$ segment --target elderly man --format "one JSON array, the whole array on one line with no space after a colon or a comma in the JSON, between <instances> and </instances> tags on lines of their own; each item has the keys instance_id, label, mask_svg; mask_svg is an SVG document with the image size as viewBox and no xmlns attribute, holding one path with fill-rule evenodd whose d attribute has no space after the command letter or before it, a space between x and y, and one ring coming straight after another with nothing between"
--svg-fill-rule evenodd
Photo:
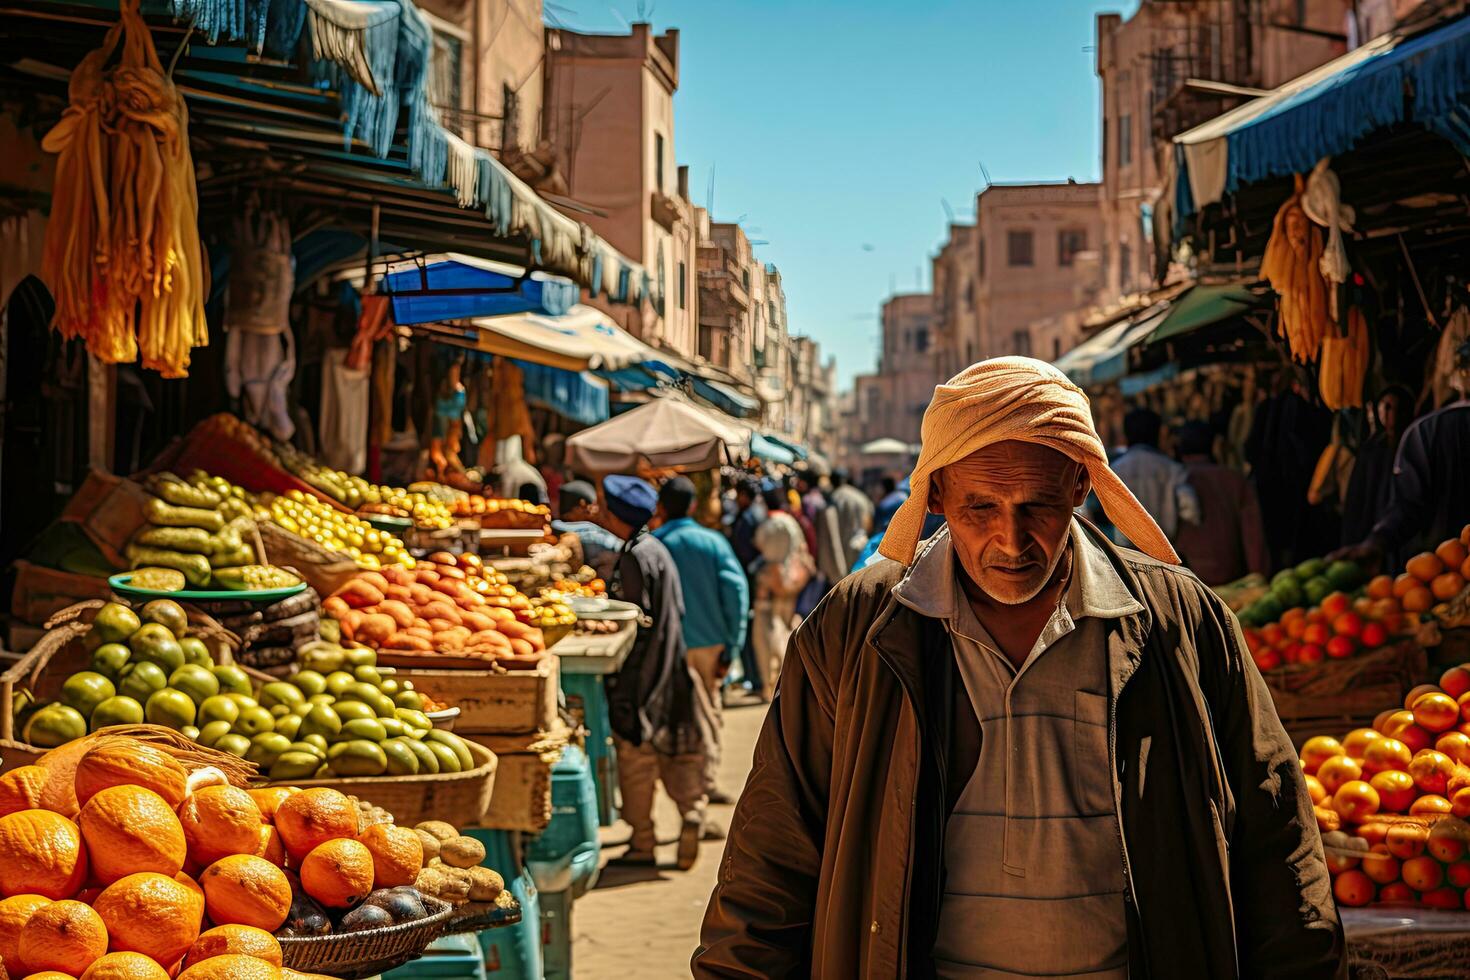
<instances>
[{"instance_id":1,"label":"elderly man","mask_svg":"<svg viewBox=\"0 0 1470 980\"><path fill-rule=\"evenodd\" d=\"M887 558L841 581L795 635L734 821L692 969L697 977L1017 977L1157 978L1334 977L1343 975L1343 940L1312 807L1298 761L1228 609L1181 567L1163 533L1108 467L1083 394L1051 365L1010 356L976 364L937 389L926 414L910 499L895 514L880 548ZM1119 550L1073 513L1091 488L1140 552ZM915 554L925 511L943 514L948 524Z\"/></svg>"},{"instance_id":2,"label":"elderly man","mask_svg":"<svg viewBox=\"0 0 1470 980\"><path fill-rule=\"evenodd\" d=\"M635 476L611 475L604 478L597 520L624 542L608 585L612 597L638 605L646 619L621 670L606 677L605 688L617 756L623 819L633 827L629 850L618 860L624 864L655 864L653 807L656 783L661 781L683 817L676 858L679 869L686 870L694 865L705 826L704 743L696 708L696 678L688 665L682 628L684 602L678 569L666 547L647 530L657 505L657 493L649 483Z\"/></svg>"},{"instance_id":3,"label":"elderly man","mask_svg":"<svg viewBox=\"0 0 1470 980\"><path fill-rule=\"evenodd\" d=\"M624 542L596 522L599 511L596 488L586 481L576 480L563 484L558 490L558 499L560 519L552 521L552 529L558 533L575 533L581 541L584 562L605 580L610 579L620 551Z\"/></svg>"}]
</instances>

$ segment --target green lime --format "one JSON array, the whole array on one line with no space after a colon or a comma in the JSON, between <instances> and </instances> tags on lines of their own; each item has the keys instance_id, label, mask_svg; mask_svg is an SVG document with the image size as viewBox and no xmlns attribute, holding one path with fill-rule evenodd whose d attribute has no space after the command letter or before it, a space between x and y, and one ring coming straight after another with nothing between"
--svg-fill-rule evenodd
<instances>
[{"instance_id":1,"label":"green lime","mask_svg":"<svg viewBox=\"0 0 1470 980\"><path fill-rule=\"evenodd\" d=\"M130 663L121 670L117 687L118 693L128 696L144 704L153 693L164 688L167 684L167 674L158 664L146 662Z\"/></svg>"},{"instance_id":2,"label":"green lime","mask_svg":"<svg viewBox=\"0 0 1470 980\"><path fill-rule=\"evenodd\" d=\"M184 653L186 664L191 664L213 670L214 665L212 657L206 644L197 637L181 637L179 641L180 646Z\"/></svg>"},{"instance_id":3,"label":"green lime","mask_svg":"<svg viewBox=\"0 0 1470 980\"><path fill-rule=\"evenodd\" d=\"M207 698L199 704L198 720L204 724L218 721L222 721L231 726L238 719L241 709L239 704L226 695L217 695Z\"/></svg>"},{"instance_id":4,"label":"green lime","mask_svg":"<svg viewBox=\"0 0 1470 980\"><path fill-rule=\"evenodd\" d=\"M119 695L108 698L97 705L90 716L90 727L93 731L113 725L132 725L141 724L145 718L143 705L133 698Z\"/></svg>"},{"instance_id":5,"label":"green lime","mask_svg":"<svg viewBox=\"0 0 1470 980\"><path fill-rule=\"evenodd\" d=\"M355 647L344 650L346 665L354 669L363 666L376 666L376 651L367 647Z\"/></svg>"},{"instance_id":6,"label":"green lime","mask_svg":"<svg viewBox=\"0 0 1470 980\"><path fill-rule=\"evenodd\" d=\"M403 708L399 708L396 712L396 717L403 721L411 727L426 729L432 729L433 725L431 720L421 711Z\"/></svg>"},{"instance_id":7,"label":"green lime","mask_svg":"<svg viewBox=\"0 0 1470 980\"><path fill-rule=\"evenodd\" d=\"M474 759L463 740L456 735L445 731L431 730L425 737L428 744L444 744L454 752L460 763L461 771L469 771L475 768Z\"/></svg>"},{"instance_id":8,"label":"green lime","mask_svg":"<svg viewBox=\"0 0 1470 980\"><path fill-rule=\"evenodd\" d=\"M53 748L87 734L87 721L75 708L59 703L52 703L41 708L31 715L22 729L22 740L31 745L42 748Z\"/></svg>"},{"instance_id":9,"label":"green lime","mask_svg":"<svg viewBox=\"0 0 1470 980\"><path fill-rule=\"evenodd\" d=\"M338 697L352 685L356 683L356 679L349 673L345 671L336 671L327 675L325 691L334 697Z\"/></svg>"},{"instance_id":10,"label":"green lime","mask_svg":"<svg viewBox=\"0 0 1470 980\"><path fill-rule=\"evenodd\" d=\"M182 735L189 739L197 742L202 730L192 725L187 725L179 730Z\"/></svg>"},{"instance_id":11,"label":"green lime","mask_svg":"<svg viewBox=\"0 0 1470 980\"><path fill-rule=\"evenodd\" d=\"M302 719L300 715L289 714L275 720L274 727L275 732L283 735L289 739L295 739L298 735Z\"/></svg>"},{"instance_id":12,"label":"green lime","mask_svg":"<svg viewBox=\"0 0 1470 980\"><path fill-rule=\"evenodd\" d=\"M335 736L340 733L342 725L341 718L331 706L319 703L303 719L299 732L302 736L319 735L326 737Z\"/></svg>"},{"instance_id":13,"label":"green lime","mask_svg":"<svg viewBox=\"0 0 1470 980\"><path fill-rule=\"evenodd\" d=\"M220 686L217 678L209 669L195 664L184 664L175 670L169 677L169 686L186 694L198 705L219 695Z\"/></svg>"},{"instance_id":14,"label":"green lime","mask_svg":"<svg viewBox=\"0 0 1470 980\"><path fill-rule=\"evenodd\" d=\"M214 743L212 747L216 749L238 757L244 758L251 748L250 740L242 734L234 733L228 733L219 737Z\"/></svg>"},{"instance_id":15,"label":"green lime","mask_svg":"<svg viewBox=\"0 0 1470 980\"><path fill-rule=\"evenodd\" d=\"M1334 589L1331 581L1324 576L1318 576L1307 581L1303 589L1307 603L1313 606L1319 605Z\"/></svg>"},{"instance_id":16,"label":"green lime","mask_svg":"<svg viewBox=\"0 0 1470 980\"><path fill-rule=\"evenodd\" d=\"M353 671L354 677L360 682L372 685L375 688L379 688L383 680L381 675L375 666L364 664L365 665L355 667Z\"/></svg>"},{"instance_id":17,"label":"green lime","mask_svg":"<svg viewBox=\"0 0 1470 980\"><path fill-rule=\"evenodd\" d=\"M457 754L448 746L438 742L428 742L427 746L437 759L440 773L459 773L462 768Z\"/></svg>"},{"instance_id":18,"label":"green lime","mask_svg":"<svg viewBox=\"0 0 1470 980\"><path fill-rule=\"evenodd\" d=\"M229 694L239 694L247 697L253 695L253 686L248 675L236 665L217 665L211 669L220 682L221 692Z\"/></svg>"},{"instance_id":19,"label":"green lime","mask_svg":"<svg viewBox=\"0 0 1470 980\"><path fill-rule=\"evenodd\" d=\"M418 711L422 711L422 700L418 692L411 690L402 690L393 696L393 702L398 707Z\"/></svg>"},{"instance_id":20,"label":"green lime","mask_svg":"<svg viewBox=\"0 0 1470 980\"><path fill-rule=\"evenodd\" d=\"M372 719L377 716L374 710L370 705L355 701L339 701L332 706L344 723L354 719Z\"/></svg>"},{"instance_id":21,"label":"green lime","mask_svg":"<svg viewBox=\"0 0 1470 980\"><path fill-rule=\"evenodd\" d=\"M355 777L369 777L383 774L387 768L387 759L383 749L375 742L356 738L333 747L340 750L334 757L329 754L329 759L332 771L342 776Z\"/></svg>"},{"instance_id":22,"label":"green lime","mask_svg":"<svg viewBox=\"0 0 1470 980\"><path fill-rule=\"evenodd\" d=\"M247 694L242 694L234 692L225 692L223 695L236 703L242 710L248 707L257 707L258 703L253 697ZM222 684L222 691L225 689Z\"/></svg>"},{"instance_id":23,"label":"green lime","mask_svg":"<svg viewBox=\"0 0 1470 980\"><path fill-rule=\"evenodd\" d=\"M403 721L394 717L386 717L378 719L388 737L391 738L401 737L407 734L408 727Z\"/></svg>"},{"instance_id":24,"label":"green lime","mask_svg":"<svg viewBox=\"0 0 1470 980\"><path fill-rule=\"evenodd\" d=\"M327 692L323 692L307 697L307 703L312 706L319 704L333 705L336 701L335 695Z\"/></svg>"},{"instance_id":25,"label":"green lime","mask_svg":"<svg viewBox=\"0 0 1470 980\"><path fill-rule=\"evenodd\" d=\"M390 698L396 695L400 690L400 686L398 681L391 677L385 677L379 686L379 689L382 694Z\"/></svg>"},{"instance_id":26,"label":"green lime","mask_svg":"<svg viewBox=\"0 0 1470 980\"><path fill-rule=\"evenodd\" d=\"M289 679L300 691L304 695L308 697L325 692L326 686L326 677L316 670L304 669L299 671Z\"/></svg>"},{"instance_id":27,"label":"green lime","mask_svg":"<svg viewBox=\"0 0 1470 980\"><path fill-rule=\"evenodd\" d=\"M257 705L243 708L233 726L233 731L248 737L274 730L275 719L268 710Z\"/></svg>"},{"instance_id":28,"label":"green lime","mask_svg":"<svg viewBox=\"0 0 1470 980\"><path fill-rule=\"evenodd\" d=\"M125 605L113 602L109 602L99 609L93 620L91 630L86 636L85 645L90 649L109 643L126 641L140 627L141 621L137 615Z\"/></svg>"},{"instance_id":29,"label":"green lime","mask_svg":"<svg viewBox=\"0 0 1470 980\"><path fill-rule=\"evenodd\" d=\"M318 734L307 734L298 738L298 741L306 744L310 746L324 757L328 747L327 739L323 736Z\"/></svg>"},{"instance_id":30,"label":"green lime","mask_svg":"<svg viewBox=\"0 0 1470 980\"><path fill-rule=\"evenodd\" d=\"M320 746L314 741L298 740L293 742L290 748L291 751L299 751L308 753L319 759L325 759L326 755L326 750L324 741Z\"/></svg>"},{"instance_id":31,"label":"green lime","mask_svg":"<svg viewBox=\"0 0 1470 980\"><path fill-rule=\"evenodd\" d=\"M186 693L170 688L164 688L153 693L145 704L145 717L148 723L178 729L195 723L197 710L194 702Z\"/></svg>"},{"instance_id":32,"label":"green lime","mask_svg":"<svg viewBox=\"0 0 1470 980\"><path fill-rule=\"evenodd\" d=\"M203 726L197 739L200 744L210 747L214 746L221 737L230 733L231 723L223 720L213 720Z\"/></svg>"},{"instance_id":33,"label":"green lime","mask_svg":"<svg viewBox=\"0 0 1470 980\"><path fill-rule=\"evenodd\" d=\"M113 642L101 645L92 652L91 661L91 669L115 681L129 661L131 653L125 645Z\"/></svg>"},{"instance_id":34,"label":"green lime","mask_svg":"<svg viewBox=\"0 0 1470 980\"><path fill-rule=\"evenodd\" d=\"M116 695L116 689L112 681L101 673L89 671L82 671L68 677L61 687L61 701L78 711L85 718L89 718L96 707L106 700Z\"/></svg>"},{"instance_id":35,"label":"green lime","mask_svg":"<svg viewBox=\"0 0 1470 980\"><path fill-rule=\"evenodd\" d=\"M1327 564L1323 559L1314 558L1302 562L1296 566L1294 570L1299 580L1304 582L1322 575L1326 570Z\"/></svg>"},{"instance_id":36,"label":"green lime","mask_svg":"<svg viewBox=\"0 0 1470 980\"><path fill-rule=\"evenodd\" d=\"M179 603L171 599L154 599L145 604L138 613L142 623L156 623L164 626L176 637L183 637L188 624L187 615Z\"/></svg>"},{"instance_id":37,"label":"green lime","mask_svg":"<svg viewBox=\"0 0 1470 980\"><path fill-rule=\"evenodd\" d=\"M398 739L391 738L381 743L381 747L385 755L388 775L415 775L419 773L420 766L418 758L405 742Z\"/></svg>"},{"instance_id":38,"label":"green lime","mask_svg":"<svg viewBox=\"0 0 1470 980\"><path fill-rule=\"evenodd\" d=\"M1325 572L1325 576L1335 589L1350 592L1358 587L1364 580L1364 576L1361 570L1353 561L1339 560L1330 564Z\"/></svg>"},{"instance_id":39,"label":"green lime","mask_svg":"<svg viewBox=\"0 0 1470 980\"><path fill-rule=\"evenodd\" d=\"M255 763L263 770L268 770L275 762L279 756L290 748L291 740L283 735L273 732L265 732L251 738L251 748L246 755L247 760Z\"/></svg>"},{"instance_id":40,"label":"green lime","mask_svg":"<svg viewBox=\"0 0 1470 980\"><path fill-rule=\"evenodd\" d=\"M364 739L375 743L381 742L387 738L386 729L375 719L362 718L344 721L341 734L346 737L353 739Z\"/></svg>"},{"instance_id":41,"label":"green lime","mask_svg":"<svg viewBox=\"0 0 1470 980\"><path fill-rule=\"evenodd\" d=\"M291 781L303 779L313 776L321 764L321 760L314 754L293 749L282 753L277 757L269 770L270 779L276 781Z\"/></svg>"},{"instance_id":42,"label":"green lime","mask_svg":"<svg viewBox=\"0 0 1470 980\"><path fill-rule=\"evenodd\" d=\"M155 663L164 669L166 673L171 673L184 664L184 653L178 641L168 627L158 623L145 623L128 639L127 644L132 652L132 661L137 662L148 662Z\"/></svg>"},{"instance_id":43,"label":"green lime","mask_svg":"<svg viewBox=\"0 0 1470 980\"><path fill-rule=\"evenodd\" d=\"M281 704L288 709L293 705L305 702L305 696L299 688L289 683L282 681L271 681L262 686L257 696L261 706L269 709Z\"/></svg>"}]
</instances>

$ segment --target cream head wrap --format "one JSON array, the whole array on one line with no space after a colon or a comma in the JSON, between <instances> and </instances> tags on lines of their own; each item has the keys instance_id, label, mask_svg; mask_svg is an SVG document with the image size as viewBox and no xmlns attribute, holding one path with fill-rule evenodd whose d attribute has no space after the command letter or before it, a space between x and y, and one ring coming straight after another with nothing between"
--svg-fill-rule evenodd
<instances>
[{"instance_id":1,"label":"cream head wrap","mask_svg":"<svg viewBox=\"0 0 1470 980\"><path fill-rule=\"evenodd\" d=\"M1086 394L1050 363L1012 355L978 362L937 388L924 416L921 433L922 450L910 478L911 494L891 520L878 549L884 556L906 564L912 563L928 504L932 475L944 467L990 445L1004 441L1024 441L1050 447L1085 467L1106 515L1139 550L1161 561L1176 565L1180 561L1161 529L1109 466L1106 453L1094 427Z\"/></svg>"}]
</instances>

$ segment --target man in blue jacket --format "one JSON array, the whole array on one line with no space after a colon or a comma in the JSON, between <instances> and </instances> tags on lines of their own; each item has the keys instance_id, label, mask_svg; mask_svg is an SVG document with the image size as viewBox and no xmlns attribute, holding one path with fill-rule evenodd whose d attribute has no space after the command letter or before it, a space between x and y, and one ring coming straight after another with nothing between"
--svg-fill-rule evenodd
<instances>
[{"instance_id":1,"label":"man in blue jacket","mask_svg":"<svg viewBox=\"0 0 1470 980\"><path fill-rule=\"evenodd\" d=\"M699 524L689 515L697 496L693 482L678 475L665 483L659 493L659 512L664 522L653 532L671 554L678 569L684 596L683 632L690 666L701 683L696 688L701 712L707 721L705 787L711 803L728 803L734 800L714 785L720 757L722 718L721 684L731 662L743 647L748 624L749 592L746 575L726 537Z\"/></svg>"}]
</instances>

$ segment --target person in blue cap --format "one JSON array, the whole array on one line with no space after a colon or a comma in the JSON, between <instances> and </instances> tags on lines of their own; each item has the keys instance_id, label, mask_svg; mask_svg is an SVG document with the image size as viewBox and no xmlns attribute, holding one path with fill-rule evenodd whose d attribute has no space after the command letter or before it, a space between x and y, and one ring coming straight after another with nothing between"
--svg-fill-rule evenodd
<instances>
[{"instance_id":1,"label":"person in blue cap","mask_svg":"<svg viewBox=\"0 0 1470 980\"><path fill-rule=\"evenodd\" d=\"M636 604L645 614L632 651L620 670L606 679L605 690L617 757L623 818L634 828L628 851L619 859L621 863L653 865L656 840L653 814L654 788L659 779L683 816L677 851L677 866L684 871L695 865L705 824L705 742L696 705L696 679L687 661L682 625L684 602L678 569L667 548L647 528L659 501L654 486L636 476L610 475L602 479L597 521L624 542L609 583L609 593L615 598Z\"/></svg>"}]
</instances>

